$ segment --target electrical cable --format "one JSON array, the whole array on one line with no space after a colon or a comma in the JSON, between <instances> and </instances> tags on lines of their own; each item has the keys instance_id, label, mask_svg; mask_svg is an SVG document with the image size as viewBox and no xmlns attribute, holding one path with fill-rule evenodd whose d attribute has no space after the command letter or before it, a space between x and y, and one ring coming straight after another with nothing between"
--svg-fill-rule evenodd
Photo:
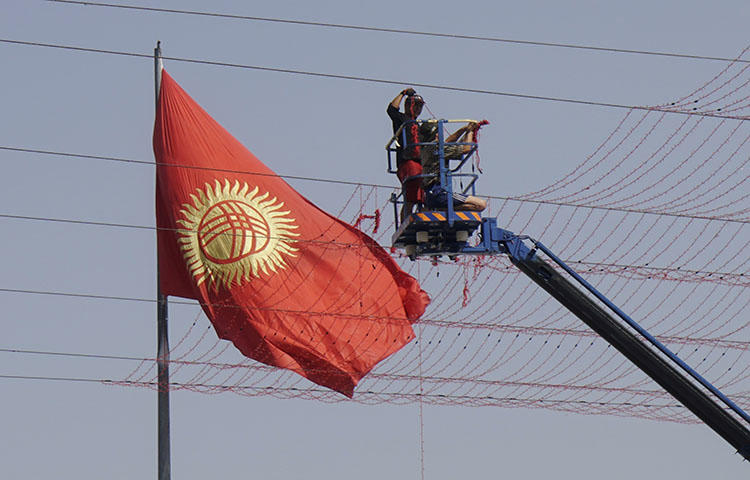
<instances>
[{"instance_id":1,"label":"electrical cable","mask_svg":"<svg viewBox=\"0 0 750 480\"><path fill-rule=\"evenodd\" d=\"M456 328L464 330L484 330L499 331L512 334L553 335L564 335L596 338L595 334L587 330L578 330L567 328L530 327L530 326L442 320L437 318L420 318L418 323L428 326L446 328ZM112 295L88 294L68 292L5 288L0 288L0 293L23 294L98 300L118 301L155 304L158 300L154 298L118 296ZM726 349L743 351L750 349L750 342L745 342L720 338L697 338L661 335L657 336L663 343L673 343L683 345L706 345ZM170 299L170 305L197 306L201 304L196 300L178 300ZM270 309L283 312L286 310L276 309ZM0 349L0 352L5 351L11 349Z\"/></svg>"},{"instance_id":2,"label":"electrical cable","mask_svg":"<svg viewBox=\"0 0 750 480\"><path fill-rule=\"evenodd\" d=\"M376 32L401 34L428 37L491 42L521 45L551 47L613 53L635 54L687 59L745 63L750 63L750 60L722 57L642 50L605 47L575 44L535 41L462 34L455 34L369 26L343 24L253 16L212 12L139 6L133 5L71 0L47 0L48 2L55 3L114 8L140 11L220 18L308 26Z\"/></svg>"},{"instance_id":3,"label":"electrical cable","mask_svg":"<svg viewBox=\"0 0 750 480\"><path fill-rule=\"evenodd\" d=\"M220 172L274 177L286 179L330 183L343 185L362 186L395 190L398 186L358 182L302 176L271 174L218 168L156 163L152 161L148 161L96 155L72 153L56 151L6 146L0 146L0 150L78 158L101 160L149 166L162 166ZM635 213L680 218L744 224L749 224L750 220L674 213L666 212L653 212L648 210L613 207L607 207L596 205L585 205L561 201L533 199L521 197L482 195L483 198L506 201L514 201L524 203L559 206L627 213ZM0 218L14 218L34 220L45 220L43 217L29 217L0 214ZM83 221L56 219L47 219L47 220L72 223L88 223ZM129 225L113 224L110 226L129 227ZM134 226L131 228L151 228L143 226ZM106 225L105 223L91 222L96 225Z\"/></svg>"},{"instance_id":4,"label":"electrical cable","mask_svg":"<svg viewBox=\"0 0 750 480\"><path fill-rule=\"evenodd\" d=\"M305 388L261 387L249 385L232 385L170 382L170 388L177 389L184 389L205 388L222 391L254 391L259 393L271 391L284 392L296 392L304 395L315 394L321 395L342 401L352 401L332 391L315 388ZM97 383L119 386L157 387L159 383L155 382L118 381L120 380L77 377L61 377L0 374L0 379L55 381L79 383ZM570 404L608 406L626 406L631 404L580 400L574 401L542 399L500 398L487 396L480 399L486 402L509 403L516 402L550 404ZM416 400L420 397L433 400L462 400L474 401L475 397L463 395L428 394L421 396L417 393L387 392L365 391L358 393L356 400L371 395L378 396L406 398ZM678 404L672 405L653 404L640 406L659 408L686 408Z\"/></svg>"},{"instance_id":5,"label":"electrical cable","mask_svg":"<svg viewBox=\"0 0 750 480\"><path fill-rule=\"evenodd\" d=\"M148 357L140 357L116 355L93 354L34 350L11 348L0 348L0 353L5 353L29 355L106 360L138 361L144 363L152 363L157 362L158 358ZM242 369L276 371L276 367L253 362L249 363L234 363L199 361L172 360L168 362L173 365L188 365L199 366L203 365L221 369ZM566 388L585 390L597 390L606 391L619 390L605 387L582 385L567 385ZM415 375L396 375L373 372L368 376L382 378L393 377L415 379ZM416 378L433 382L438 381L450 381L451 379L444 378L426 377L420 374ZM509 384L514 382L499 382L477 381L479 383L488 383ZM556 388L561 386L551 384L546 386ZM126 380L117 382L130 383ZM525 386L529 384L518 383Z\"/></svg>"},{"instance_id":6,"label":"electrical cable","mask_svg":"<svg viewBox=\"0 0 750 480\"><path fill-rule=\"evenodd\" d=\"M546 101L591 106L631 110L650 111L656 111L675 114L727 119L742 121L750 120L748 116L734 116L708 112L678 110L665 107L636 106L606 102L527 94L506 92L484 89L478 89L426 83L401 81L368 77L318 72L235 63L177 57L161 56L162 60L261 71L299 75L321 78L329 78L399 86L408 85L421 88L430 88L438 90L480 94L530 100ZM148 54L84 47L80 47L49 43L6 39L0 39L0 43L59 49L91 53L97 53L153 60L153 54Z\"/></svg>"},{"instance_id":7,"label":"electrical cable","mask_svg":"<svg viewBox=\"0 0 750 480\"><path fill-rule=\"evenodd\" d=\"M723 280L726 277L741 280L745 277L744 273L725 272L715 271L705 271L686 269L682 269L678 267L658 267L647 265L633 265L613 263L580 261L576 261L568 260L567 263L583 265L589 267L589 271L595 270L597 267L602 271L614 269L624 270L631 269L631 270L640 269L661 272L679 273L697 275L716 276ZM0 218L19 220L39 221L55 223L60 223L118 228L126 228L144 230L172 230L152 226L83 220L28 216L7 214L0 214ZM351 246L345 243L330 241L315 241L315 243L322 243L343 246Z\"/></svg>"}]
</instances>

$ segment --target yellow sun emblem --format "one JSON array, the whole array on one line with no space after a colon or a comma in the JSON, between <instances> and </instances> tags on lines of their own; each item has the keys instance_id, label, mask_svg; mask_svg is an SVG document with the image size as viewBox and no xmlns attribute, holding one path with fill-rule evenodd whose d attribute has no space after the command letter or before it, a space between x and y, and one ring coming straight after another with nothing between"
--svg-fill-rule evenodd
<instances>
[{"instance_id":1,"label":"yellow sun emblem","mask_svg":"<svg viewBox=\"0 0 750 480\"><path fill-rule=\"evenodd\" d=\"M177 230L178 240L188 267L198 285L206 282L217 290L222 285L228 288L248 282L254 277L259 277L261 271L266 275L287 267L285 256L295 257L298 249L293 246L297 226L289 211L282 211L284 204L268 193L260 193L257 186L251 190L247 183L224 181L223 187L217 179L213 187L206 182L204 189L197 189L196 193L191 194L192 202L183 204L180 213L183 218L177 221L183 227Z\"/></svg>"}]
</instances>

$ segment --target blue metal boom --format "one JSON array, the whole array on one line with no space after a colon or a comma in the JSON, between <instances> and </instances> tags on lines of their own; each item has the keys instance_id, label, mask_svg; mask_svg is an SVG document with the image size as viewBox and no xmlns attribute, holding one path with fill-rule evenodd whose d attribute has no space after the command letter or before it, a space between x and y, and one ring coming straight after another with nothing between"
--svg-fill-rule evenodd
<instances>
[{"instance_id":1,"label":"blue metal boom","mask_svg":"<svg viewBox=\"0 0 750 480\"><path fill-rule=\"evenodd\" d=\"M495 219L485 218L482 224L482 241L477 247L466 247L466 253L506 254L512 263L654 380L676 399L735 448L746 459L750 461L750 416L736 404L660 342L560 259L542 243L497 227ZM539 256L537 252L542 252L581 286L618 316L623 321L618 321L610 313L572 282ZM526 246L525 239L533 243L533 247Z\"/></svg>"}]
</instances>

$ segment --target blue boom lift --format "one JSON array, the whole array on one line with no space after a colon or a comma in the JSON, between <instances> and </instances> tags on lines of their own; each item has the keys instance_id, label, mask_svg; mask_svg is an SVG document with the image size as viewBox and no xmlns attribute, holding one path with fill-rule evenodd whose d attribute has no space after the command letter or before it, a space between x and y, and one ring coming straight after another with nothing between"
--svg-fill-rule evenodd
<instances>
[{"instance_id":1,"label":"blue boom lift","mask_svg":"<svg viewBox=\"0 0 750 480\"><path fill-rule=\"evenodd\" d=\"M514 265L660 385L677 400L736 449L746 460L750 460L750 416L736 404L609 300L540 242L498 227L496 218L486 218L474 211L456 211L452 202L448 201L445 209L437 210L421 209L398 222L392 240L393 247L403 248L410 259L427 256L436 259L444 255L453 258L458 255L507 255ZM445 143L444 126L449 123L463 123L467 120L427 120L438 124L437 141L420 143L438 156L439 172L423 173L419 178L439 177L440 185L451 194L457 186L461 193L474 195L478 177L476 173L463 173L462 169L467 166L479 147L476 143ZM396 173L392 160L401 145L407 145L403 125L386 145L389 173ZM446 148L451 145L470 146L460 158L446 158ZM398 219L397 208L403 201L403 192L390 197L394 207L394 218ZM425 121L412 121L421 125ZM470 243L472 236L477 240Z\"/></svg>"}]
</instances>

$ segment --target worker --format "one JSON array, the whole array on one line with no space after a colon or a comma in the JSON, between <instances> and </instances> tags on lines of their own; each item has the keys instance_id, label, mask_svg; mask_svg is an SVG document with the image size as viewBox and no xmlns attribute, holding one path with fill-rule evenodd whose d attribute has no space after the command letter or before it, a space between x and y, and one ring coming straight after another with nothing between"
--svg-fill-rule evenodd
<instances>
[{"instance_id":1,"label":"worker","mask_svg":"<svg viewBox=\"0 0 750 480\"><path fill-rule=\"evenodd\" d=\"M425 102L421 96L417 95L413 88L408 88L401 91L388 105L387 112L392 121L394 135L404 125L404 131L397 139L399 145L396 152L397 162L397 175L402 184L402 189L404 196L404 200L400 215L401 223L412 213L415 204L424 203L424 193L421 184L422 165L421 164L418 127L416 121L421 112ZM400 111L401 103L405 96L404 112Z\"/></svg>"}]
</instances>

